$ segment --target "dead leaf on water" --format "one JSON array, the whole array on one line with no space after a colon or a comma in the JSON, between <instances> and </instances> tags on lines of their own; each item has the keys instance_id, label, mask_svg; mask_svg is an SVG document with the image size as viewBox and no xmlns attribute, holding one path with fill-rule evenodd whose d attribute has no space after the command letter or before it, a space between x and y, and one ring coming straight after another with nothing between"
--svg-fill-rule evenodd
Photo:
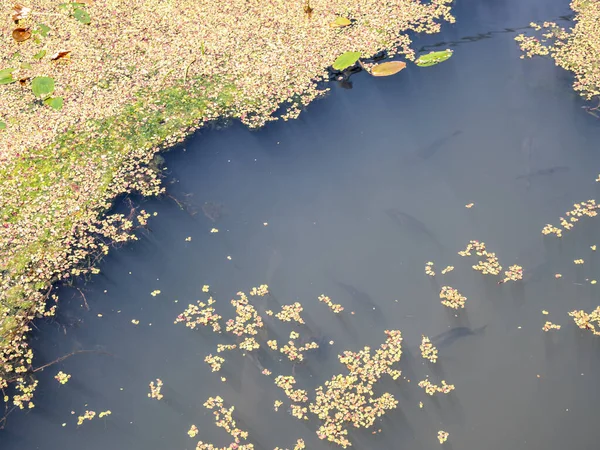
<instances>
[{"instance_id":1,"label":"dead leaf on water","mask_svg":"<svg viewBox=\"0 0 600 450\"><path fill-rule=\"evenodd\" d=\"M31 37L31 33L28 28L17 28L13 30L12 35L13 39L18 42L23 42L27 40Z\"/></svg>"},{"instance_id":2,"label":"dead leaf on water","mask_svg":"<svg viewBox=\"0 0 600 450\"><path fill-rule=\"evenodd\" d=\"M373 66L371 70L371 74L378 77L381 76L388 76L396 74L402 70L406 67L406 63L401 61L389 61Z\"/></svg>"},{"instance_id":3,"label":"dead leaf on water","mask_svg":"<svg viewBox=\"0 0 600 450\"><path fill-rule=\"evenodd\" d=\"M31 8L25 7L24 6L19 4L15 4L13 7L13 11L15 12L12 17L13 22L17 22L20 20L27 18L30 12L31 12Z\"/></svg>"},{"instance_id":4,"label":"dead leaf on water","mask_svg":"<svg viewBox=\"0 0 600 450\"><path fill-rule=\"evenodd\" d=\"M69 50L61 50L54 54L50 57L50 60L54 61L63 58L70 58L70 55L71 51Z\"/></svg>"}]
</instances>

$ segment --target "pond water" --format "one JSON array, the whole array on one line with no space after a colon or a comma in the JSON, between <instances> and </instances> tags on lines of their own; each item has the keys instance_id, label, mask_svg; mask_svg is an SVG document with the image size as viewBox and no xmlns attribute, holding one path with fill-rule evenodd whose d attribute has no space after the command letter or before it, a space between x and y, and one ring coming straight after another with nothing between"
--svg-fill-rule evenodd
<instances>
[{"instance_id":1,"label":"pond water","mask_svg":"<svg viewBox=\"0 0 600 450\"><path fill-rule=\"evenodd\" d=\"M363 73L352 76L352 90L333 83L329 96L311 105L298 121L273 123L256 132L236 124L223 131L201 131L185 145L166 155L168 191L184 208L169 198L134 200L150 213L159 213L135 242L112 252L89 284L60 288L60 306L56 319L40 323L32 338L37 367L76 350L104 351L73 356L40 372L35 409L12 414L0 437L2 450L31 449L184 449L193 449L198 439L224 446L231 441L203 405L209 396L221 395L257 449L290 448L302 437L310 450L330 447L315 435L316 420L302 422L289 415L283 391L273 384L274 375L290 375L292 367L273 353L261 362L274 373L267 378L253 361L234 352L220 354L226 359L221 373L212 373L203 358L228 339L205 330L193 331L173 321L189 304L208 297L201 287L209 284L218 312L227 319L234 314L229 301L239 291L267 283L273 296L251 300L261 312L275 304L302 303L307 326L299 328L265 317L271 334L282 343L292 329L300 330L301 338L319 338L321 349L306 353L307 363L294 369L298 383L313 398L315 388L336 373L347 373L335 355L383 343L385 329L400 329L404 338L400 381L382 383L400 402L373 430L350 432L355 448L433 449L438 429L451 433L446 447L458 449L594 448L596 441L598 338L577 328L566 312L576 309L592 310L599 304L598 259L589 246L600 243L595 219L583 220L561 240L541 235L543 225L555 222L577 202L597 197L599 122L580 107L584 104L571 89L571 77L548 60L521 60L511 29L569 14L567 2L539 0L471 1L456 2L457 24L417 41L428 49L440 41L456 50L451 60L430 68L409 67L394 77L375 79ZM505 268L515 263L524 266L525 281L502 284L471 269L476 260L456 254L472 239L483 240ZM437 364L424 363L418 352L421 335L435 336L447 330L453 339L442 340ZM466 310L451 311L440 304L439 288L447 283L467 296ZM435 381L444 379L457 387L450 395L427 396L416 384L428 375ZM76 426L77 416L88 410L112 410L112 415ZM316 299L324 293L345 307L341 319ZM149 381L163 379L163 400L147 398ZM73 377L61 386L53 378L60 369ZM436 278L424 275L425 262L435 261ZM563 327L545 334L541 329L547 319ZM193 423L201 430L194 440L185 434ZM275 399L285 400L278 413L272 410ZM448 264L456 269L442 277L439 272Z\"/></svg>"}]
</instances>

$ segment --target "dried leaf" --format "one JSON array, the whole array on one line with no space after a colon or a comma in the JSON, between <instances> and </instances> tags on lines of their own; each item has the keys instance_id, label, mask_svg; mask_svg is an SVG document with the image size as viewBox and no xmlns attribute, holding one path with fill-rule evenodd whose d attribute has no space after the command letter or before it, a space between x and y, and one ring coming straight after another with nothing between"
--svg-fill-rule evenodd
<instances>
[{"instance_id":1,"label":"dried leaf","mask_svg":"<svg viewBox=\"0 0 600 450\"><path fill-rule=\"evenodd\" d=\"M23 86L25 86L27 82L32 78L30 77L23 77L18 80L20 85Z\"/></svg>"},{"instance_id":2,"label":"dried leaf","mask_svg":"<svg viewBox=\"0 0 600 450\"><path fill-rule=\"evenodd\" d=\"M394 75L402 70L406 67L406 63L401 61L391 61L378 64L372 67L371 72L372 75L377 77Z\"/></svg>"},{"instance_id":3,"label":"dried leaf","mask_svg":"<svg viewBox=\"0 0 600 450\"><path fill-rule=\"evenodd\" d=\"M14 22L18 22L20 20L27 18L30 12L31 12L31 8L25 7L19 4L17 4L12 7L15 13L14 15L13 13L12 19Z\"/></svg>"},{"instance_id":4,"label":"dried leaf","mask_svg":"<svg viewBox=\"0 0 600 450\"><path fill-rule=\"evenodd\" d=\"M50 57L50 60L54 61L63 58L70 58L70 55L71 51L69 50L61 50L54 54Z\"/></svg>"},{"instance_id":5,"label":"dried leaf","mask_svg":"<svg viewBox=\"0 0 600 450\"><path fill-rule=\"evenodd\" d=\"M352 22L348 19L344 17L338 17L328 25L332 28L340 28L345 27L351 25Z\"/></svg>"},{"instance_id":6,"label":"dried leaf","mask_svg":"<svg viewBox=\"0 0 600 450\"><path fill-rule=\"evenodd\" d=\"M31 37L31 33L28 28L17 28L13 30L12 35L13 39L18 42L23 42L27 40Z\"/></svg>"}]
</instances>

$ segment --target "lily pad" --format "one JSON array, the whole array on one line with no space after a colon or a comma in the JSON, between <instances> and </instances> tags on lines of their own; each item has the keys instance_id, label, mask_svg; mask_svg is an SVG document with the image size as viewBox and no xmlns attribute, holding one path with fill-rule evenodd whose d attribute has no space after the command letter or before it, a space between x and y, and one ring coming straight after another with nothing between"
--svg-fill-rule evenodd
<instances>
[{"instance_id":1,"label":"lily pad","mask_svg":"<svg viewBox=\"0 0 600 450\"><path fill-rule=\"evenodd\" d=\"M446 50L434 52L431 52L428 54L420 56L415 62L416 65L420 67L428 67L445 61L451 57L453 53L453 50L447 49Z\"/></svg>"},{"instance_id":2,"label":"lily pad","mask_svg":"<svg viewBox=\"0 0 600 450\"><path fill-rule=\"evenodd\" d=\"M341 71L345 69L354 65L358 61L361 56L361 52L345 52L336 59L332 66L336 70Z\"/></svg>"},{"instance_id":3,"label":"lily pad","mask_svg":"<svg viewBox=\"0 0 600 450\"><path fill-rule=\"evenodd\" d=\"M45 98L44 103L49 106L56 110L58 110L62 109L63 105L63 98L61 97L50 97L46 99Z\"/></svg>"},{"instance_id":4,"label":"lily pad","mask_svg":"<svg viewBox=\"0 0 600 450\"><path fill-rule=\"evenodd\" d=\"M334 21L329 24L331 28L340 28L345 27L351 25L352 22L348 19L344 17L337 17Z\"/></svg>"},{"instance_id":5,"label":"lily pad","mask_svg":"<svg viewBox=\"0 0 600 450\"><path fill-rule=\"evenodd\" d=\"M12 36L15 41L19 42L23 42L27 40L31 37L31 33L28 28L17 28L12 31Z\"/></svg>"},{"instance_id":6,"label":"lily pad","mask_svg":"<svg viewBox=\"0 0 600 450\"><path fill-rule=\"evenodd\" d=\"M34 59L39 60L43 58L46 54L46 50L41 50L41 51L37 53L34 55L33 56Z\"/></svg>"},{"instance_id":7,"label":"lily pad","mask_svg":"<svg viewBox=\"0 0 600 450\"><path fill-rule=\"evenodd\" d=\"M377 77L394 75L402 70L406 67L406 63L401 61L391 61L378 64L372 67L371 72L372 75Z\"/></svg>"},{"instance_id":8,"label":"lily pad","mask_svg":"<svg viewBox=\"0 0 600 450\"><path fill-rule=\"evenodd\" d=\"M0 122L0 130L2 130L6 129L7 126L5 122L1 121Z\"/></svg>"},{"instance_id":9,"label":"lily pad","mask_svg":"<svg viewBox=\"0 0 600 450\"><path fill-rule=\"evenodd\" d=\"M13 78L12 73L17 69L11 68L6 68L8 69L4 69L0 70L0 85L8 84L12 83L16 81L17 80Z\"/></svg>"},{"instance_id":10,"label":"lily pad","mask_svg":"<svg viewBox=\"0 0 600 450\"><path fill-rule=\"evenodd\" d=\"M31 87L33 92L36 97L44 97L50 95L54 90L54 79L49 77L37 77L32 80Z\"/></svg>"},{"instance_id":11,"label":"lily pad","mask_svg":"<svg viewBox=\"0 0 600 450\"><path fill-rule=\"evenodd\" d=\"M84 24L89 24L91 23L91 19L89 14L84 10L80 8L75 8L73 11L73 17L80 22Z\"/></svg>"},{"instance_id":12,"label":"lily pad","mask_svg":"<svg viewBox=\"0 0 600 450\"><path fill-rule=\"evenodd\" d=\"M48 34L51 28L41 22L40 24L38 24L37 32L44 37L46 37Z\"/></svg>"}]
</instances>

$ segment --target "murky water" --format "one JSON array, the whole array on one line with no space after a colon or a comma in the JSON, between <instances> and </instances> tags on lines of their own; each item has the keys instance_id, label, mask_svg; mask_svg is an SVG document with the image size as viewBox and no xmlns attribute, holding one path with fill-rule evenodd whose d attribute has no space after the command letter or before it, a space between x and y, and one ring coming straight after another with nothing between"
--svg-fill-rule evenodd
<instances>
[{"instance_id":1,"label":"murky water","mask_svg":"<svg viewBox=\"0 0 600 450\"><path fill-rule=\"evenodd\" d=\"M272 401L286 397L250 360L228 353L221 374L211 373L204 359L223 337L172 323L188 304L207 297L200 289L208 284L225 319L234 313L229 301L238 292L267 282L274 298L255 301L262 312L269 301L302 303L310 332L327 343L296 373L299 386L312 390L335 373L346 373L335 355L384 342L384 329L401 329L409 352L400 364L407 379L383 385L399 399L399 407L374 427L383 431L373 437L370 430L351 433L355 448L433 449L440 428L451 433L446 446L457 449L594 448L597 403L598 339L577 329L566 312L597 307L600 290L588 281L597 277L598 259L588 246L600 243L597 220L583 221L561 241L539 233L545 223L555 223L574 202L597 197L600 127L570 88L570 77L547 60L521 61L510 29L569 13L566 1L459 1L456 25L423 40L423 45L453 42L454 57L434 68L409 67L397 76L377 80L363 73L352 77L353 90L334 85L330 96L312 105L298 121L272 124L254 133L237 124L224 131L201 132L184 147L166 155L169 191L185 208L166 198L143 202L144 209L158 213L139 241L111 253L89 285L79 285L91 310L87 311L77 288L60 288L60 308L56 320L39 324L33 338L37 367L74 350L100 350L108 353L79 354L41 372L35 410L13 414L0 437L1 449L194 449L196 441L185 434L193 423L200 428L200 439L227 446L229 437L214 425L211 413L201 405L217 393L236 408L235 417L257 448L291 447L302 437L310 450L327 447L314 433L316 422L299 422L282 409L274 413ZM483 240L504 265L521 264L527 273L525 283L500 285L470 269L475 260L456 255L472 239ZM480 331L444 341L437 365L423 364L417 349L422 333L432 337L459 325ZM455 316L439 303L439 287L449 283L468 297L466 310ZM446 397L428 397L415 384L427 375L453 383L457 389ZM323 293L346 307L343 322L316 300ZM76 426L77 417L86 410L111 410L113 415ZM147 398L149 381L163 379L163 401ZM266 362L274 374L290 375L290 366L275 359ZM540 330L547 319L564 326L560 331L544 333ZM73 376L63 387L52 378L60 369ZM438 278L424 275L425 261L435 261ZM293 326L271 325L282 340ZM457 268L440 279L439 271L448 264ZM583 257L585 265L572 264Z\"/></svg>"}]
</instances>

